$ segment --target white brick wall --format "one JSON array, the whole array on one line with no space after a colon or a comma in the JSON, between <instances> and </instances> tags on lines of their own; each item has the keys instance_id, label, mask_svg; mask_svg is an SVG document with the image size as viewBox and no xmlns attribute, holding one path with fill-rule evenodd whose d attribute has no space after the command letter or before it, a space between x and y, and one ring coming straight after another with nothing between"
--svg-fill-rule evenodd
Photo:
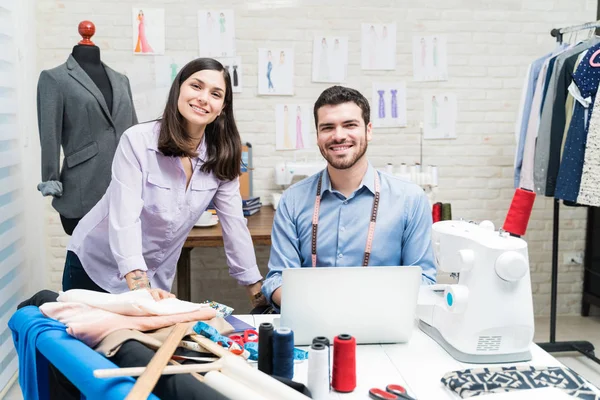
<instances>
[{"instance_id":1,"label":"white brick wall","mask_svg":"<svg viewBox=\"0 0 600 400\"><path fill-rule=\"evenodd\" d=\"M372 80L403 80L407 81L408 127L401 129L376 129L368 154L375 167L382 167L387 163L413 163L419 160L419 123L422 119L422 93L428 89L441 89L456 92L458 96L458 140L424 142L423 163L440 165L439 200L452 203L453 217L478 220L490 219L498 226L502 223L514 192L512 186L515 122L522 83L528 63L554 47L555 43L549 33L552 28L594 20L596 13L596 0L422 0L417 3L407 1L373 0L367 3L362 0L226 1L209 3L184 0L102 2L98 0L39 0L37 13L39 70L63 63L78 39L77 26L81 20L90 19L96 24L97 34L93 39L101 47L103 60L117 71L127 72L132 82L138 114L144 119L158 116L165 90L153 90L153 57L134 57L131 53L131 6L141 4L147 7L164 7L166 12L166 54L193 57L198 53L196 10L208 7L234 8L235 12L237 50L243 61L244 93L235 96L235 108L243 139L254 144L255 192L265 200L276 187L272 180L274 164L293 155L274 151L274 104L288 101L313 103L320 92L329 85L311 83L312 39L315 34L347 35L349 39L348 85L357 88L369 97ZM547 315L549 311L552 201L538 197L527 236L529 247L536 315ZM228 276L223 249L196 249L193 253L193 300L209 298L226 302L242 311L247 309L244 293ZM263 46L293 47L295 51L295 97L257 97L257 48ZM360 70L360 23L371 22L397 22L397 70L388 72ZM412 82L411 37L417 34L448 34L449 81L436 83ZM51 289L59 288L66 241L58 216L47 206L47 266ZM560 265L559 314L577 314L581 308L582 266ZM585 210L561 207L561 251L579 251L584 248ZM268 260L268 248L257 247L258 263L264 271Z\"/></svg>"}]
</instances>

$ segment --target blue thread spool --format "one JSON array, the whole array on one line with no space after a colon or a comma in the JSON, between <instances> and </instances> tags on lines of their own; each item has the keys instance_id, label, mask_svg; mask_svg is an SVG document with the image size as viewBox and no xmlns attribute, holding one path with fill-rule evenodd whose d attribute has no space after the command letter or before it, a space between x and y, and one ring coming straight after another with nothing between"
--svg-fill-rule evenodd
<instances>
[{"instance_id":1,"label":"blue thread spool","mask_svg":"<svg viewBox=\"0 0 600 400\"><path fill-rule=\"evenodd\" d=\"M281 327L274 331L273 338L273 375L289 379L293 379L293 371L294 361L293 357L294 349L294 340L293 331L288 328Z\"/></svg>"}]
</instances>

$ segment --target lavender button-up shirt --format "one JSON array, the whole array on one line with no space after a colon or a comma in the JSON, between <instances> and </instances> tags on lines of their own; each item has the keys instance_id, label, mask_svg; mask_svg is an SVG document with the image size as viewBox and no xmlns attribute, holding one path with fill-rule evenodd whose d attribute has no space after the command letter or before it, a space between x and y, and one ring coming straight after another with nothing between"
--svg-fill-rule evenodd
<instances>
[{"instance_id":1,"label":"lavender button-up shirt","mask_svg":"<svg viewBox=\"0 0 600 400\"><path fill-rule=\"evenodd\" d=\"M104 196L80 222L74 232L67 249L77 254L86 272L97 285L111 293L121 293L129 290L124 277L128 273L137 269L147 271L152 287L170 290L176 270L176 265L183 245L192 227L212 199L222 228L226 256L230 275L243 285L255 283L262 278L257 266L254 249L243 213L238 179L227 181L220 180L212 173L206 173L199 171L207 151L204 139L198 149L199 157L192 159L193 173L189 185L186 190L186 177L180 158L164 156L157 148L160 122L155 121L130 127L122 136L112 164L112 180Z\"/></svg>"}]
</instances>

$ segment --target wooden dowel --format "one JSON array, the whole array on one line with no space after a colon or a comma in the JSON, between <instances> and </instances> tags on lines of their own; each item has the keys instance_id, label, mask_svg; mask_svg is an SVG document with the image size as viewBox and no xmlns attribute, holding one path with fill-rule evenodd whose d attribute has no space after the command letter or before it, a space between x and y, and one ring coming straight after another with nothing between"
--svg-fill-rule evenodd
<instances>
[{"instance_id":1,"label":"wooden dowel","mask_svg":"<svg viewBox=\"0 0 600 400\"><path fill-rule=\"evenodd\" d=\"M160 372L164 375L183 374L197 372L206 372L219 369L223 364L219 361L205 364L191 364L167 366ZM98 378L108 378L126 376L139 376L143 374L147 368L145 367L132 367L128 368L123 368L101 369L94 371L94 376Z\"/></svg>"},{"instance_id":2,"label":"wooden dowel","mask_svg":"<svg viewBox=\"0 0 600 400\"><path fill-rule=\"evenodd\" d=\"M137 380L132 389L125 400L146 400L151 393L157 382L162 374L163 370L167 365L179 344L186 334L188 329L189 323L177 323L163 344L158 350L142 374ZM185 366L174 366L177 368L186 367Z\"/></svg>"}]
</instances>

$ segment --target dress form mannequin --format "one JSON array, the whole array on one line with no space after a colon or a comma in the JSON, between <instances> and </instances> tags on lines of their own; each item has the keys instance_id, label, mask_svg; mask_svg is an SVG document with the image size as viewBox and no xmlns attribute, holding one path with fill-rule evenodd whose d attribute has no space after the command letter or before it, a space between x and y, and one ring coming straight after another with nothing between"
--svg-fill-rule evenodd
<instances>
[{"instance_id":1,"label":"dress form mannequin","mask_svg":"<svg viewBox=\"0 0 600 400\"><path fill-rule=\"evenodd\" d=\"M95 26L89 21L82 21L78 26L79 33L83 38L78 44L73 47L72 55L80 66L92 80L100 90L105 100L109 110L112 111L113 94L109 79L100 58L100 49L90 40L95 32ZM70 218L60 215L61 223L66 234L71 235L81 218Z\"/></svg>"},{"instance_id":2,"label":"dress form mannequin","mask_svg":"<svg viewBox=\"0 0 600 400\"><path fill-rule=\"evenodd\" d=\"M95 25L89 21L82 21L77 28L83 38L73 49L66 62L54 68L42 71L38 83L37 109L42 155L42 182L38 184L38 190L45 196L53 196L52 206L59 214L64 231L70 236L80 220L103 196L110 182L112 159L122 133L127 129L138 122L133 103L131 90L128 78L101 62L100 49L89 39L95 34ZM59 156L64 153L64 159Z\"/></svg>"}]
</instances>

